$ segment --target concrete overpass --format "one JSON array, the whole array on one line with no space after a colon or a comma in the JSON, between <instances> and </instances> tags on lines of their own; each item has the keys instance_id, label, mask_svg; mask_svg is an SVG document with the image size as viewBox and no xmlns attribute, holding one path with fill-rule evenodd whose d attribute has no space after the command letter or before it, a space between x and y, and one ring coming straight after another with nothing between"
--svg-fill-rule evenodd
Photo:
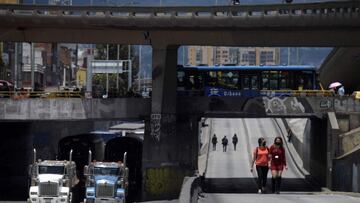
<instances>
[{"instance_id":1,"label":"concrete overpass","mask_svg":"<svg viewBox=\"0 0 360 203\"><path fill-rule=\"evenodd\" d=\"M343 1L339 2L296 4L237 6L183 7L114 7L50 6L0 5L0 41L53 42L92 43L148 44L155 46L184 45L211 45L234 46L354 46L360 45L360 41L358 37L360 33L360 6L358 1Z\"/></svg>"},{"instance_id":2,"label":"concrete overpass","mask_svg":"<svg viewBox=\"0 0 360 203\"><path fill-rule=\"evenodd\" d=\"M232 111L233 116L243 117L254 116L260 117L293 115L308 116L326 123L334 121L334 114L323 117L328 111L359 112L359 102L352 99L319 98L315 99L309 98L249 98L224 99L218 98L178 99L176 93L177 48L181 45L267 46L360 46L360 20L359 16L360 6L358 1L315 4L221 7L178 7L146 8L124 7L119 8L101 7L77 7L0 5L0 41L99 43L141 44L150 44L153 48L153 89L151 101L136 100L131 104L132 100L83 101L79 100L73 101L61 100L38 102L28 100L5 103L3 120L16 120L17 109L24 112L25 119L56 119L63 120L76 118L81 119L119 118L129 116L137 117L146 113L146 132L143 153L144 199L165 199L177 196L183 175L192 174L197 167L198 134L199 118L205 115L216 117L225 116L224 112ZM333 146L331 137L337 132L330 129L326 132L329 136L327 146ZM15 143L20 140L29 145L31 138L24 136L12 141ZM26 145L21 149L24 155L30 154L27 150L32 149ZM62 111L75 109L80 110L67 114ZM109 111L106 105L110 105L114 112ZM332 159L331 152L328 159Z\"/></svg>"}]
</instances>

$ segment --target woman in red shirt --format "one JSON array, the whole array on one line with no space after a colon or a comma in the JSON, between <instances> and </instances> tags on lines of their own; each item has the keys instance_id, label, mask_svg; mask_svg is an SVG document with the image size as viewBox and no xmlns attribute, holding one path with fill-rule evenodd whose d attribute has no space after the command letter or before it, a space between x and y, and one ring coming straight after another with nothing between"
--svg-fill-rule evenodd
<instances>
[{"instance_id":1,"label":"woman in red shirt","mask_svg":"<svg viewBox=\"0 0 360 203\"><path fill-rule=\"evenodd\" d=\"M285 150L283 146L283 141L281 137L276 137L274 141L274 143L270 148L270 154L271 162L270 167L272 175L272 192L275 193L279 194L281 186L281 178L284 167L287 171L287 167L285 155Z\"/></svg>"},{"instance_id":2,"label":"woman in red shirt","mask_svg":"<svg viewBox=\"0 0 360 203\"><path fill-rule=\"evenodd\" d=\"M254 164L255 163L258 176L258 193L264 193L265 191L267 179L269 160L269 150L267 146L266 147L266 142L264 138L262 137L258 139L258 144L259 146L255 149L253 153L253 157L251 167L251 172L253 172L253 168Z\"/></svg>"}]
</instances>

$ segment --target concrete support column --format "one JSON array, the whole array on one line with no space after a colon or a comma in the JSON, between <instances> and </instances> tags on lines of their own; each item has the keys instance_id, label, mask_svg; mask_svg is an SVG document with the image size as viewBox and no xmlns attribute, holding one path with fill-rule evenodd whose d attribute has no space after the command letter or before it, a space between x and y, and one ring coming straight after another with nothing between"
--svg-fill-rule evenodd
<instances>
[{"instance_id":1,"label":"concrete support column","mask_svg":"<svg viewBox=\"0 0 360 203\"><path fill-rule=\"evenodd\" d=\"M178 46L156 47L153 47L153 71L152 75L153 79L152 98L152 111L150 119L147 123L146 131L144 139L143 156L143 172L144 176L143 181L143 199L147 200L166 199L177 198L180 191L184 176L192 174L194 169L192 161L189 156L190 150L193 144L191 137L197 137L192 135L193 128L197 131L196 123L192 121L197 119L178 119L176 112L176 92L177 82L176 78L177 60L177 52Z\"/></svg>"},{"instance_id":2,"label":"concrete support column","mask_svg":"<svg viewBox=\"0 0 360 203\"><path fill-rule=\"evenodd\" d=\"M327 176L326 187L330 189L333 189L333 175L335 174L333 168L333 160L336 154L336 151L338 151L338 137L340 133L339 128L338 120L337 120L335 112L328 112L327 118L328 116L327 125L328 126L327 133Z\"/></svg>"}]
</instances>

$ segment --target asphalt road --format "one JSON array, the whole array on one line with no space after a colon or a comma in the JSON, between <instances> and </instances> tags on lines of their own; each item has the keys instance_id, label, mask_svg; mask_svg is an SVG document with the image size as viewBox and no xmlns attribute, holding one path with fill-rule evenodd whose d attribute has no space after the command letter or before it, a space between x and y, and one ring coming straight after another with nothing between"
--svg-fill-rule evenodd
<instances>
[{"instance_id":1,"label":"asphalt road","mask_svg":"<svg viewBox=\"0 0 360 203\"><path fill-rule=\"evenodd\" d=\"M345 195L323 194L311 194L313 195L305 194L282 194L278 195L270 194L260 194L262 195L254 194L205 194L205 198L201 198L197 203L240 203L238 202L245 203L257 203L261 202L272 203L342 203L340 202L347 203L360 203L360 198Z\"/></svg>"},{"instance_id":2,"label":"asphalt road","mask_svg":"<svg viewBox=\"0 0 360 203\"><path fill-rule=\"evenodd\" d=\"M281 131L277 126L274 119L269 118L262 119L213 119L212 122L211 131L217 135L219 144L216 151L212 151L212 147L210 150L206 174L205 186L205 192L210 193L257 193L256 178L256 172L250 173L250 165L253 150L258 146L257 141L259 137L265 137L269 147L273 142L275 137L281 135ZM303 174L299 171L294 162L290 157L288 153L286 156L289 169L283 172L283 178L282 191L293 192L311 192L321 190L318 187L305 178ZM221 144L221 140L223 136L227 136L229 143L227 151L223 152ZM236 152L231 142L233 134L236 133L239 140ZM269 171L268 178L267 191L270 191L270 182L271 174ZM216 194L208 194L216 199Z\"/></svg>"}]
</instances>

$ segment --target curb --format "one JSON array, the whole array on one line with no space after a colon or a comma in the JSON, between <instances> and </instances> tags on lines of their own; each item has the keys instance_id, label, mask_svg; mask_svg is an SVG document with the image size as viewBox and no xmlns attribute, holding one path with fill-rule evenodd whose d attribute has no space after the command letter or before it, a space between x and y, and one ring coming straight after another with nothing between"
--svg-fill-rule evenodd
<instances>
[{"instance_id":1,"label":"curb","mask_svg":"<svg viewBox=\"0 0 360 203\"><path fill-rule=\"evenodd\" d=\"M288 145L288 142L284 141L284 142L289 153L288 153L290 156L294 164L300 173L306 178L306 176L309 176L309 173L303 169L295 159L293 154L292 153L292 149L291 151ZM275 121L276 125L280 131L282 136L285 141L286 139L286 138L284 134L283 129L281 128L279 123L277 119L275 118L276 119L272 119Z\"/></svg>"}]
</instances>

